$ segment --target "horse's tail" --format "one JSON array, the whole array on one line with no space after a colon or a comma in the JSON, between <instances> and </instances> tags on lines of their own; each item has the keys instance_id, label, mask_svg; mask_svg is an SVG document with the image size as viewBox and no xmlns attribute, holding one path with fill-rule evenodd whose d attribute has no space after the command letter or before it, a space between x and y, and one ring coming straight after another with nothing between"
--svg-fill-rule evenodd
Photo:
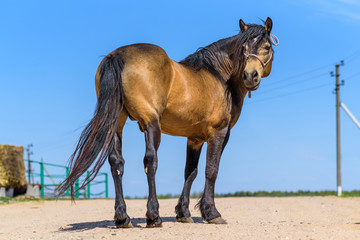
<instances>
[{"instance_id":1,"label":"horse's tail","mask_svg":"<svg viewBox=\"0 0 360 240\"><path fill-rule=\"evenodd\" d=\"M58 194L61 195L69 188L71 189L71 198L74 199L74 191L73 186L76 180L94 163L93 167L89 174L82 183L79 189L84 188L88 183L94 179L114 147L114 137L116 133L117 125L119 114L123 107L123 103L124 99L123 94L121 73L124 66L124 62L120 55L114 55L110 54L104 58L99 68L100 81L99 85L98 100L94 115L92 119L84 129L74 152L69 159L70 172L67 178L57 188Z\"/></svg>"}]
</instances>

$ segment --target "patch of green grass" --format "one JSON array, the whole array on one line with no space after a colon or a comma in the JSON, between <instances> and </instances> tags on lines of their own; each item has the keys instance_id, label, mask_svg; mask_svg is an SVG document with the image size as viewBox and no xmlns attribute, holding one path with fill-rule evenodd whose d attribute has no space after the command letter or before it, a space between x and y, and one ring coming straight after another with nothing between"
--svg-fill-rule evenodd
<instances>
[{"instance_id":1,"label":"patch of green grass","mask_svg":"<svg viewBox=\"0 0 360 240\"><path fill-rule=\"evenodd\" d=\"M274 191L269 192L267 191L258 191L254 192L248 191L239 191L234 193L216 194L215 195L216 198L223 197L286 197L307 196L311 197L318 196L337 196L337 191L304 191L300 190L298 191L288 191L290 192ZM27 202L32 201L37 202L46 201L63 200L68 201L72 199L68 198L44 198L28 197L21 196L13 198L4 197L0 197L0 205L8 204L18 202ZM352 191L343 191L342 197L360 197L360 190L354 190ZM180 194L162 194L157 196L159 200L160 199L174 199L179 198ZM203 193L197 193L195 192L190 195L190 198L200 198ZM126 196L125 199L147 199L147 196L141 197L132 197ZM88 200L90 199L79 198L74 201L84 200Z\"/></svg>"},{"instance_id":2,"label":"patch of green grass","mask_svg":"<svg viewBox=\"0 0 360 240\"><path fill-rule=\"evenodd\" d=\"M0 205L8 204L18 202L24 202L33 201L38 202L43 201L46 199L31 197L17 197L13 198L5 197L0 197Z\"/></svg>"},{"instance_id":3,"label":"patch of green grass","mask_svg":"<svg viewBox=\"0 0 360 240\"><path fill-rule=\"evenodd\" d=\"M13 198L5 197L0 197L0 205L11 204L11 203L22 202L35 202L52 201L70 201L71 199L70 197L62 198L57 198L43 197L45 198L37 197L19 196ZM88 199L80 198L76 198L75 201L84 200L90 200ZM97 199L99 199L98 197Z\"/></svg>"},{"instance_id":4,"label":"patch of green grass","mask_svg":"<svg viewBox=\"0 0 360 240\"><path fill-rule=\"evenodd\" d=\"M220 197L285 197L308 196L312 197L317 196L337 196L337 191L306 191L300 190L298 191L270 191L272 192L264 191L258 191L254 192L248 191L240 191L233 193L225 193L221 194L215 193L215 197L219 198ZM353 191L344 191L341 197L360 197L360 190L355 190ZM158 195L158 199L164 199L179 198L180 195L176 194L166 194L164 195ZM190 195L190 198L200 198L203 193L197 193L195 192ZM126 196L125 199L145 199L148 197L132 197Z\"/></svg>"},{"instance_id":5,"label":"patch of green grass","mask_svg":"<svg viewBox=\"0 0 360 240\"><path fill-rule=\"evenodd\" d=\"M11 198L4 197L0 197L0 205L6 204L10 202Z\"/></svg>"},{"instance_id":6,"label":"patch of green grass","mask_svg":"<svg viewBox=\"0 0 360 240\"><path fill-rule=\"evenodd\" d=\"M335 191L306 191L300 190L298 191L283 192L281 191L270 191L272 192L264 191L251 192L247 191L241 191L233 193L221 194L215 194L215 197L285 197L306 196L337 196L337 192ZM344 191L342 195L342 197L360 197L360 192L359 190L355 190L353 191Z\"/></svg>"},{"instance_id":7,"label":"patch of green grass","mask_svg":"<svg viewBox=\"0 0 360 240\"><path fill-rule=\"evenodd\" d=\"M351 191L344 191L342 195L342 197L360 197L360 190L355 190Z\"/></svg>"}]
</instances>

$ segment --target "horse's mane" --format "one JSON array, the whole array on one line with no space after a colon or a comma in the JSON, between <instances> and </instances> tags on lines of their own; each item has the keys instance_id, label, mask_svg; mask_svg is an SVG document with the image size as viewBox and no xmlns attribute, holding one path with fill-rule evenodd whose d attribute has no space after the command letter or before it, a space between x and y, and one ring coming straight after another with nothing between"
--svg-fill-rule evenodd
<instances>
[{"instance_id":1,"label":"horse's mane","mask_svg":"<svg viewBox=\"0 0 360 240\"><path fill-rule=\"evenodd\" d=\"M249 24L247 30L231 37L219 40L205 47L201 47L194 53L188 56L180 62L181 64L193 67L197 72L201 69L205 69L211 72L221 80L226 82L233 76L239 77L244 67L244 63L243 44L251 38L256 38L256 44L262 41L263 38L270 39L265 29L262 25Z\"/></svg>"},{"instance_id":2,"label":"horse's mane","mask_svg":"<svg viewBox=\"0 0 360 240\"><path fill-rule=\"evenodd\" d=\"M249 24L247 30L231 37L219 40L205 47L201 47L194 53L188 56L179 63L191 67L196 71L204 69L210 72L226 86L226 93L231 93L233 101L239 102L240 98L234 94L234 86L238 84L240 79L242 82L242 73L245 67L244 44L246 42L251 38L256 39L255 46L265 38L270 41L270 38L263 25Z\"/></svg>"},{"instance_id":3,"label":"horse's mane","mask_svg":"<svg viewBox=\"0 0 360 240\"><path fill-rule=\"evenodd\" d=\"M193 67L197 71L203 69L207 70L216 76L220 80L226 82L230 76L234 66L230 59L228 54L229 50L231 51L235 51L236 46L232 46L234 42L238 42L237 41L239 34L232 37L227 38L219 40L205 47L201 47L194 53L188 56L180 62L181 64ZM228 49L232 47L234 49Z\"/></svg>"}]
</instances>

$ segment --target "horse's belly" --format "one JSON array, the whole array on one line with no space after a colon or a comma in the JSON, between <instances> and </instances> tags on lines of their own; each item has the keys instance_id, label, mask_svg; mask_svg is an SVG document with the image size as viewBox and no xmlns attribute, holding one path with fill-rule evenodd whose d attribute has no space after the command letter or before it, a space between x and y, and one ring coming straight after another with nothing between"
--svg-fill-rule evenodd
<instances>
[{"instance_id":1,"label":"horse's belly","mask_svg":"<svg viewBox=\"0 0 360 240\"><path fill-rule=\"evenodd\" d=\"M181 119L176 119L166 118L166 117L161 119L161 131L166 134L176 136L193 137L202 138L206 138L206 128L204 123L200 122L192 122L187 120Z\"/></svg>"},{"instance_id":2,"label":"horse's belly","mask_svg":"<svg viewBox=\"0 0 360 240\"><path fill-rule=\"evenodd\" d=\"M200 138L205 140L212 135L213 131L218 128L224 128L228 123L228 118L226 114L207 114L202 114L205 112L197 111L193 112L185 111L180 110L172 112L166 108L161 118L161 131L166 134L177 136L192 137Z\"/></svg>"}]
</instances>

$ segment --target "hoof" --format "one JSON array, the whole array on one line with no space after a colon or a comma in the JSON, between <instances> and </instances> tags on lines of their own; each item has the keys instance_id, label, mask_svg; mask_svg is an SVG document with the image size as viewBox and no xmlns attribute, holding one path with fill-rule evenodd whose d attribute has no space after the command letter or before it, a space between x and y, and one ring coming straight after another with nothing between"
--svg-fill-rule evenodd
<instances>
[{"instance_id":1,"label":"hoof","mask_svg":"<svg viewBox=\"0 0 360 240\"><path fill-rule=\"evenodd\" d=\"M131 222L127 223L129 224L118 224L120 225L116 224L116 228L132 228L133 226Z\"/></svg>"},{"instance_id":2,"label":"hoof","mask_svg":"<svg viewBox=\"0 0 360 240\"><path fill-rule=\"evenodd\" d=\"M194 223L193 219L190 217L186 217L188 218L176 218L177 223L178 222L187 223Z\"/></svg>"},{"instance_id":3,"label":"hoof","mask_svg":"<svg viewBox=\"0 0 360 240\"><path fill-rule=\"evenodd\" d=\"M126 221L115 220L115 226L118 228L132 228L133 226L131 222L129 217L128 217L124 220Z\"/></svg>"},{"instance_id":4,"label":"hoof","mask_svg":"<svg viewBox=\"0 0 360 240\"><path fill-rule=\"evenodd\" d=\"M227 223L222 217L219 217L206 221L210 224L227 224Z\"/></svg>"},{"instance_id":5,"label":"hoof","mask_svg":"<svg viewBox=\"0 0 360 240\"><path fill-rule=\"evenodd\" d=\"M158 216L155 220L151 220L147 219L147 223L146 228L153 228L162 227L162 219L159 217Z\"/></svg>"}]
</instances>

